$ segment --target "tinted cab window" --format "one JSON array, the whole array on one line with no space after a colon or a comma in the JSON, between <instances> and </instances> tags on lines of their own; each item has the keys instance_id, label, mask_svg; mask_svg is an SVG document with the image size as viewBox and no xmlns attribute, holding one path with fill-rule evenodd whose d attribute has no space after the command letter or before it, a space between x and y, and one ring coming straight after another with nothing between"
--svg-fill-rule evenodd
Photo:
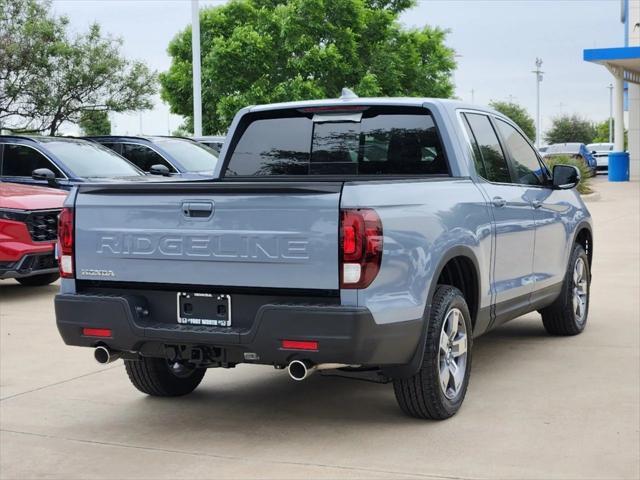
<instances>
[{"instance_id":1,"label":"tinted cab window","mask_svg":"<svg viewBox=\"0 0 640 480\"><path fill-rule=\"evenodd\" d=\"M484 176L481 171L477 172L486 179L493 182L502 183L511 183L511 177L506 159L496 133L492 126L488 116L481 114L476 114L468 113L463 115L467 118L472 134L471 142L476 144L473 148L473 152L479 152L482 159Z\"/></svg>"},{"instance_id":2,"label":"tinted cab window","mask_svg":"<svg viewBox=\"0 0 640 480\"><path fill-rule=\"evenodd\" d=\"M542 185L544 178L542 167L534 150L524 138L514 127L499 119L496 119L496 123L509 152L515 176L515 183L530 185Z\"/></svg>"},{"instance_id":3,"label":"tinted cab window","mask_svg":"<svg viewBox=\"0 0 640 480\"><path fill-rule=\"evenodd\" d=\"M271 118L247 118L244 131L232 153L224 176L307 175L426 175L430 174L445 175L449 173L444 151L431 115L424 109L368 108L359 113L307 112L290 111L278 112Z\"/></svg>"},{"instance_id":4,"label":"tinted cab window","mask_svg":"<svg viewBox=\"0 0 640 480\"><path fill-rule=\"evenodd\" d=\"M51 161L38 151L30 146L13 144L5 144L3 153L2 170L0 173L2 176L21 177L31 177L34 170L42 168L48 169L54 172L57 178L63 178L64 176L57 167L55 167Z\"/></svg>"}]
</instances>

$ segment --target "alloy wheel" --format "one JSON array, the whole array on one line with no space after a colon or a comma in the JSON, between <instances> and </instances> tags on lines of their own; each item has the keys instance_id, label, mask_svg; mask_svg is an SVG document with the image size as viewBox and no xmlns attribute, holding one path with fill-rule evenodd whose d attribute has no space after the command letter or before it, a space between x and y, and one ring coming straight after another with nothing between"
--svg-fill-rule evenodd
<instances>
[{"instance_id":1,"label":"alloy wheel","mask_svg":"<svg viewBox=\"0 0 640 480\"><path fill-rule=\"evenodd\" d=\"M439 382L442 390L446 397L451 400L455 399L461 391L466 372L467 364L467 358L468 338L465 321L463 314L458 308L451 308L447 313L442 326L439 345L438 363L439 371Z\"/></svg>"},{"instance_id":2,"label":"alloy wheel","mask_svg":"<svg viewBox=\"0 0 640 480\"><path fill-rule=\"evenodd\" d=\"M580 325L585 322L588 298L588 287L586 269L585 263L583 257L578 257L574 265L573 274L573 294L572 298L573 304L573 309L576 321Z\"/></svg>"}]
</instances>

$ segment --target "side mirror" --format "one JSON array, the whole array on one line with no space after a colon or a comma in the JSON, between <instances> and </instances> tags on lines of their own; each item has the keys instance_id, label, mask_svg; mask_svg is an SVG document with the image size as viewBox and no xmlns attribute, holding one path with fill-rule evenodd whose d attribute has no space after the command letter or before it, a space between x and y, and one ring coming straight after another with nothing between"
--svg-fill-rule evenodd
<instances>
[{"instance_id":1,"label":"side mirror","mask_svg":"<svg viewBox=\"0 0 640 480\"><path fill-rule=\"evenodd\" d=\"M552 175L553 187L559 189L571 189L577 186L581 179L581 175L579 170L577 167L569 165L563 165L559 164L554 166Z\"/></svg>"},{"instance_id":2,"label":"side mirror","mask_svg":"<svg viewBox=\"0 0 640 480\"><path fill-rule=\"evenodd\" d=\"M32 171L32 178L35 180L45 180L49 186L53 187L57 187L57 181L54 172L49 169L45 168L40 168Z\"/></svg>"},{"instance_id":3,"label":"side mirror","mask_svg":"<svg viewBox=\"0 0 640 480\"><path fill-rule=\"evenodd\" d=\"M150 167L149 173L155 175L170 176L170 172L169 168L164 165L160 164L155 164Z\"/></svg>"}]
</instances>

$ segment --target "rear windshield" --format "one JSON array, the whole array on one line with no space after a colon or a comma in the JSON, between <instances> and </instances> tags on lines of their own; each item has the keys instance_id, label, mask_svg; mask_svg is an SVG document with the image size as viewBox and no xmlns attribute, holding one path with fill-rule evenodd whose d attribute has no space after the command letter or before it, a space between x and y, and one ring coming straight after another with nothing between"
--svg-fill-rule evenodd
<instances>
[{"instance_id":1,"label":"rear windshield","mask_svg":"<svg viewBox=\"0 0 640 480\"><path fill-rule=\"evenodd\" d=\"M153 142L166 151L182 164L185 169L190 172L212 172L215 168L218 158L216 152L207 146L188 140L169 138L155 139Z\"/></svg>"},{"instance_id":2,"label":"rear windshield","mask_svg":"<svg viewBox=\"0 0 640 480\"><path fill-rule=\"evenodd\" d=\"M248 115L240 126L242 133L231 154L224 176L327 175L445 175L449 173L445 155L433 119L426 109L418 108L369 108L359 112L325 112L285 111Z\"/></svg>"},{"instance_id":3,"label":"rear windshield","mask_svg":"<svg viewBox=\"0 0 640 480\"><path fill-rule=\"evenodd\" d=\"M59 158L59 160L77 176L81 178L116 177L139 176L144 174L119 155L111 150L96 143L80 140L64 139L66 140L43 139L46 148Z\"/></svg>"}]
</instances>

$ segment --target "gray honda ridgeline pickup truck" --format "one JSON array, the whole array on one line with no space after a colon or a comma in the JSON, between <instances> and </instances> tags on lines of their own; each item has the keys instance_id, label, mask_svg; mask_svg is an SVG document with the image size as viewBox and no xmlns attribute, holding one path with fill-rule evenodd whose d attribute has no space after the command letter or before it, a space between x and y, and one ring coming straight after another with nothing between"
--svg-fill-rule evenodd
<instances>
[{"instance_id":1,"label":"gray honda ridgeline pickup truck","mask_svg":"<svg viewBox=\"0 0 640 480\"><path fill-rule=\"evenodd\" d=\"M96 360L104 364L122 357L132 385L148 395L175 396L193 392L209 367L230 368L242 363L271 365L302 381L317 369L392 383L401 410L412 417L442 419L453 416L462 404L470 377L473 339L515 317L537 310L547 331L555 336L580 334L587 322L593 241L591 217L575 188L580 176L576 168L558 164L551 173L520 129L509 119L496 112L450 100L406 98L364 99L348 93L339 99L253 106L241 110L234 119L212 181L81 185L72 192L59 219L62 290L55 300L57 326L66 344L93 348Z\"/></svg>"}]
</instances>

